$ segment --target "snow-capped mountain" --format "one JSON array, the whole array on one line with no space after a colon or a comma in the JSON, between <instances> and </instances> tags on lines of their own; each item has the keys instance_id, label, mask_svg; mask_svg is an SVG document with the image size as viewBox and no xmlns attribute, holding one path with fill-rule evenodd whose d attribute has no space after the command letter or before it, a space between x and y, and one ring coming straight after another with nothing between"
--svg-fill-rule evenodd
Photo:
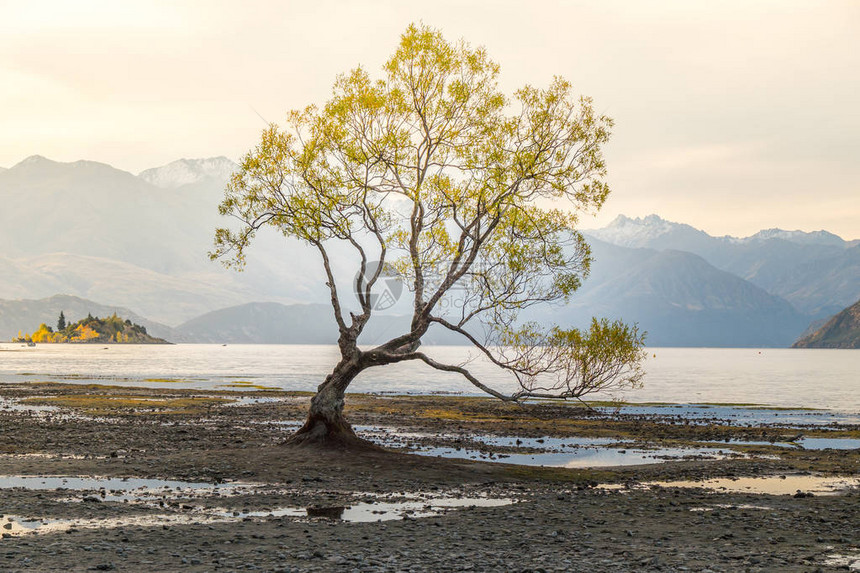
<instances>
[{"instance_id":1,"label":"snow-capped mountain","mask_svg":"<svg viewBox=\"0 0 860 573\"><path fill-rule=\"evenodd\" d=\"M687 242L698 239L710 238L707 234L688 225L667 221L657 215L653 214L645 217L630 218L624 215L620 215L604 228L584 231L588 235L614 245L635 248L668 248L663 243L670 242L674 245L680 242Z\"/></svg>"},{"instance_id":2,"label":"snow-capped mountain","mask_svg":"<svg viewBox=\"0 0 860 573\"><path fill-rule=\"evenodd\" d=\"M686 251L699 255L715 267L749 281L771 294L783 297L803 313L818 318L833 314L860 297L860 248L827 231L806 232L769 229L744 238L711 236L688 225L667 221L656 215L633 219L622 215L602 229L583 231L588 236L615 245L629 248Z\"/></svg>"},{"instance_id":3,"label":"snow-capped mountain","mask_svg":"<svg viewBox=\"0 0 860 573\"><path fill-rule=\"evenodd\" d=\"M834 234L824 230L811 232L797 230L789 231L777 228L762 230L748 237L734 237L730 236L714 237L689 225L668 221L654 214L643 217L631 218L621 214L605 228L583 231L588 235L614 245L636 248L671 248L683 250L692 250L690 243L720 243L743 244L778 239L804 245L819 245L843 247L848 246L845 240Z\"/></svg>"},{"instance_id":4,"label":"snow-capped mountain","mask_svg":"<svg viewBox=\"0 0 860 573\"><path fill-rule=\"evenodd\" d=\"M590 244L594 258L591 274L565 307L540 310L549 313L536 318L586 328L592 316L621 318L630 323L637 323L648 332L647 344L658 346L789 346L811 320L785 300L731 273L717 269L699 256L678 250L633 249L614 245L591 239Z\"/></svg>"},{"instance_id":5,"label":"snow-capped mountain","mask_svg":"<svg viewBox=\"0 0 860 573\"><path fill-rule=\"evenodd\" d=\"M774 228L760 231L753 235L742 239L738 239L739 242L763 241L771 239L779 239L799 244L820 245L829 245L841 247L846 246L846 241L834 234L823 230L811 232L806 232L798 230L790 231Z\"/></svg>"},{"instance_id":6,"label":"snow-capped mountain","mask_svg":"<svg viewBox=\"0 0 860 573\"><path fill-rule=\"evenodd\" d=\"M131 308L159 321L175 325L204 312L255 300L268 300L288 303L303 299L315 303L323 277L317 273L316 259L289 255L300 247L275 233L260 235L250 256L247 272L237 273L209 260L215 228L225 224L216 209L224 194L224 182L207 176L178 190L158 187L131 173L92 161L58 162L34 155L0 174L0 299L41 298L58 292ZM225 162L203 160L194 164L215 165ZM285 266L284 257L293 263Z\"/></svg>"},{"instance_id":7,"label":"snow-capped mountain","mask_svg":"<svg viewBox=\"0 0 860 573\"><path fill-rule=\"evenodd\" d=\"M237 166L226 158L181 160L135 175L103 163L84 161L61 163L35 155L0 173L0 299L42 298L59 292L134 310L165 324L176 325L203 313L252 302L307 303L325 302L324 278L314 257L305 256L305 247L274 232L258 235L243 274L227 270L207 258L215 228L224 225L216 207L223 197L225 179ZM834 314L860 298L860 245L845 243L831 233L767 230L744 239L711 236L698 229L653 215L642 218L619 217L606 228L587 232L595 258L590 275L569 305L534 318L586 327L590 315L619 316L649 331L649 344L671 345L789 345L811 320ZM353 260L344 252L333 252L336 276L347 285L354 275ZM253 341L277 341L276 330L267 330ZM242 307L251 325L260 323L252 307ZM46 318L59 313L54 304ZM210 340L195 330L198 340Z\"/></svg>"},{"instance_id":8,"label":"snow-capped mountain","mask_svg":"<svg viewBox=\"0 0 860 573\"><path fill-rule=\"evenodd\" d=\"M232 173L238 166L231 160L223 156L200 159L181 159L160 167L153 168L142 171L139 175L140 178L155 186L167 189L172 189L209 179L224 182L228 181Z\"/></svg>"}]
</instances>

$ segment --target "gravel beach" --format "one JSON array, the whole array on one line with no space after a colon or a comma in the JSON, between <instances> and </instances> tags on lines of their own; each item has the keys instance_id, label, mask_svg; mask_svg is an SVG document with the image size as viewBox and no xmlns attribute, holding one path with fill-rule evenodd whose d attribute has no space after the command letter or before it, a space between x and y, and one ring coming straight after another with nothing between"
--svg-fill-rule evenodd
<instances>
[{"instance_id":1,"label":"gravel beach","mask_svg":"<svg viewBox=\"0 0 860 573\"><path fill-rule=\"evenodd\" d=\"M355 451L317 451L280 445L306 408L308 395L244 390L217 392L54 384L12 384L0 386L0 475L2 500L0 569L12 571L675 571L820 571L860 569L860 492L856 486L837 492L798 491L777 495L660 486L653 482L759 476L790 484L799 476L860 478L860 450L806 450L776 445L799 434L854 439L860 428L846 424L823 427L733 426L721 420L689 421L597 413L579 406L550 403L519 408L483 399L442 396L349 396L347 417L356 425L394 434L387 447ZM693 455L650 464L576 469L503 463L510 446L492 447L478 436L609 438L635 447L686 446L732 441L731 454L708 459ZM120 479L78 487L46 480L42 485L14 486L11 476L85 476ZM486 459L449 459L409 453L432 447L470 447ZM121 484L123 478L153 478L147 487Z\"/></svg>"}]
</instances>

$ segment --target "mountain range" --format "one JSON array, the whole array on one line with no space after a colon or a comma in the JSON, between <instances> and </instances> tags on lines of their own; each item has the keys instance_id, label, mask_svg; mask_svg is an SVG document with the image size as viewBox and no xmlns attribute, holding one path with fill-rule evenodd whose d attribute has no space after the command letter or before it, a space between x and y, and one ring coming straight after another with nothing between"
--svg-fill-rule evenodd
<instances>
[{"instance_id":1,"label":"mountain range","mask_svg":"<svg viewBox=\"0 0 860 573\"><path fill-rule=\"evenodd\" d=\"M115 313L123 318L146 327L148 333L156 337L163 338L172 334L172 329L162 324L154 322L126 308L104 305L92 301L69 295L57 295L43 299L37 300L30 299L8 300L0 300L0 340L9 340L17 336L19 332L30 333L42 323L52 326L56 325L61 311L69 324L83 319L90 315L97 317L109 317Z\"/></svg>"},{"instance_id":2,"label":"mountain range","mask_svg":"<svg viewBox=\"0 0 860 573\"><path fill-rule=\"evenodd\" d=\"M71 318L83 304L95 315L117 309L158 336L177 341L240 342L333 341L323 276L315 253L275 233L260 233L241 274L207 259L215 227L226 225L216 211L227 179L236 166L228 158L185 159L134 174L92 161L60 163L35 155L8 169L0 169L0 300L0 339L6 339L32 324L15 305L43 306L49 320L62 309ZM532 312L526 317L584 327L592 315L624 318L648 331L648 343L655 346L789 346L815 321L824 320L860 298L860 244L824 231L810 233L769 228L746 238L714 237L693 227L652 216L641 218L620 217L602 229L584 231L595 256L591 274L567 305ZM335 254L336 275L350 280L349 258ZM380 317L381 329L400 327L399 318ZM454 340L440 333L429 339L445 344ZM75 298L56 299L58 293Z\"/></svg>"},{"instance_id":3,"label":"mountain range","mask_svg":"<svg viewBox=\"0 0 860 573\"><path fill-rule=\"evenodd\" d=\"M337 329L330 305L312 304L248 303L209 312L174 327L151 321L126 308L105 305L68 295L57 295L43 299L0 300L0 340L10 340L21 333L28 334L40 324L56 325L61 311L70 324L89 316L108 317L114 314L146 327L148 334L177 343L316 344L330 344L337 340ZM405 331L410 323L410 316L382 313L369 323L360 340L365 345L379 344ZM432 327L422 341L426 344L458 344L462 342L457 336L441 328Z\"/></svg>"},{"instance_id":4,"label":"mountain range","mask_svg":"<svg viewBox=\"0 0 860 573\"><path fill-rule=\"evenodd\" d=\"M289 303L313 300L322 276L314 261L286 256L292 247L274 233L262 233L249 258L246 272L237 273L212 263L207 256L216 226L224 224L217 211L226 177L236 166L224 157L207 160L182 160L135 175L101 163L86 161L59 163L35 155L0 173L0 222L0 298L41 298L61 293L99 301L103 304L129 307L154 320L175 325L211 310L255 300Z\"/></svg>"},{"instance_id":5,"label":"mountain range","mask_svg":"<svg viewBox=\"0 0 860 573\"><path fill-rule=\"evenodd\" d=\"M595 260L594 270L568 305L554 312L555 319L580 327L585 327L593 314L637 323L648 332L647 343L654 346L707 346L712 347L789 346L809 322L809 318L800 313L785 300L731 273L718 269L699 256L685 251L619 247L590 238L590 243Z\"/></svg>"},{"instance_id":6,"label":"mountain range","mask_svg":"<svg viewBox=\"0 0 860 573\"><path fill-rule=\"evenodd\" d=\"M801 313L815 319L832 315L857 300L860 295L860 241L847 241L827 231L808 232L773 229L765 230L745 238L725 237L713 237L688 225L669 222L654 215L642 218L629 218L621 215L607 227L585 232L588 236L620 246L632 248L670 249L686 251L700 256L715 267L744 279L774 295L784 298Z\"/></svg>"}]
</instances>

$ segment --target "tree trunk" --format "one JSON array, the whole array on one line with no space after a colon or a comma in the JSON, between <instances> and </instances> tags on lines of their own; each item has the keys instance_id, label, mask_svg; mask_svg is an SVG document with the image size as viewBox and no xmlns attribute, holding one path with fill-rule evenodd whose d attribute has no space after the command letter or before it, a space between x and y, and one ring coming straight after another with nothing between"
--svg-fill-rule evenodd
<instances>
[{"instance_id":1,"label":"tree trunk","mask_svg":"<svg viewBox=\"0 0 860 573\"><path fill-rule=\"evenodd\" d=\"M318 388L317 393L312 399L306 422L296 433L287 440L288 444L303 446L351 448L360 447L375 447L369 442L357 437L343 415L345 390L355 377L363 369L357 356L341 361Z\"/></svg>"}]
</instances>

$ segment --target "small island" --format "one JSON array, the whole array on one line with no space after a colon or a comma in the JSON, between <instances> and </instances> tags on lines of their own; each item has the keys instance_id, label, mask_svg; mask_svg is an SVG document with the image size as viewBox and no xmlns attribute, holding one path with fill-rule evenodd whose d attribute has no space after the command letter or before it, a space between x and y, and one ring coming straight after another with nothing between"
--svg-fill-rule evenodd
<instances>
[{"instance_id":1,"label":"small island","mask_svg":"<svg viewBox=\"0 0 860 573\"><path fill-rule=\"evenodd\" d=\"M90 343L113 344L170 344L166 340L148 335L145 326L136 324L127 319L123 320L115 313L107 318L94 317L90 314L82 320L67 324L63 311L58 320L56 329L43 323L31 334L20 333L13 341L31 344L40 343Z\"/></svg>"}]
</instances>

